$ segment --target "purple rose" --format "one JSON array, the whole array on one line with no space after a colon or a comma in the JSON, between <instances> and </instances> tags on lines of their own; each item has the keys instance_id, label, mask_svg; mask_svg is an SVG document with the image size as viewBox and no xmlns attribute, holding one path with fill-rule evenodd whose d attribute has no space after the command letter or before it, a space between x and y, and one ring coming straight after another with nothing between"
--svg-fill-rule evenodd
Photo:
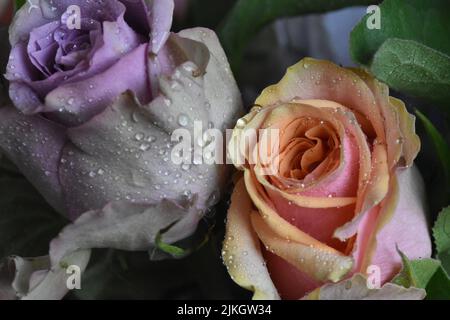
<instances>
[{"instance_id":1,"label":"purple rose","mask_svg":"<svg viewBox=\"0 0 450 320\"><path fill-rule=\"evenodd\" d=\"M172 226L164 236L164 242L172 243L192 234L205 211L217 202L227 176L225 166L201 164L176 164L170 160L173 145L171 134L180 126L193 133L195 121L200 121L204 128L231 128L242 111L240 95L223 50L214 32L201 28L188 29L177 33L170 33L174 5L172 0L31 0L18 11L10 28L11 52L5 77L9 80L9 94L12 104L0 107L0 148L18 167L53 207L73 221L50 245L50 253L46 265L54 272L46 273L41 260L38 264L29 261L12 259L19 271L14 283L34 283L14 290L23 298L60 298L66 293L64 265L74 261L84 267L89 259L89 249L110 247L125 250L146 250L154 244L155 237L161 229ZM36 283L35 271L41 275ZM44 270L33 270L37 264Z\"/></svg>"}]
</instances>

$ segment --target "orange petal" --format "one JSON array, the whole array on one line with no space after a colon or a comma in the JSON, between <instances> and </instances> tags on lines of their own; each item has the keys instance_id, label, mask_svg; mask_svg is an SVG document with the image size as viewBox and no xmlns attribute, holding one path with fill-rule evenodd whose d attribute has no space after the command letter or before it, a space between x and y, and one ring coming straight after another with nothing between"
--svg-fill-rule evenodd
<instances>
[{"instance_id":1,"label":"orange petal","mask_svg":"<svg viewBox=\"0 0 450 320\"><path fill-rule=\"evenodd\" d=\"M375 130L377 137L381 142L386 140L382 115L379 109L372 107L377 104L373 93L364 81L356 74L350 70L338 66L330 62L309 58L305 58L295 65L288 68L287 72L280 82L265 89L255 102L263 107L283 103L288 103L295 99L317 99L334 101L367 117Z\"/></svg>"}]
</instances>

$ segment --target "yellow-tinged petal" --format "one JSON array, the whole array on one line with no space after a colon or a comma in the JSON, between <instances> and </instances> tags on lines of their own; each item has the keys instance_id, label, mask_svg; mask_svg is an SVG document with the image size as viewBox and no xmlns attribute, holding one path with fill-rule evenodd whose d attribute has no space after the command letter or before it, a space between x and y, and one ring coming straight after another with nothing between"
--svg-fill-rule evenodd
<instances>
[{"instance_id":1,"label":"yellow-tinged petal","mask_svg":"<svg viewBox=\"0 0 450 320\"><path fill-rule=\"evenodd\" d=\"M373 92L376 100L377 107L379 107L385 121L385 128L389 168L391 169L398 164L402 166L411 166L420 149L420 140L415 131L415 117L408 112L404 103L400 100L389 96L389 87L375 79L372 75L361 69L351 68L354 73L358 74L361 78Z\"/></svg>"},{"instance_id":2,"label":"yellow-tinged petal","mask_svg":"<svg viewBox=\"0 0 450 320\"><path fill-rule=\"evenodd\" d=\"M374 94L363 80L356 74L350 70L338 66L330 62L309 58L305 58L296 64L288 68L287 72L280 82L265 89L257 99L255 103L264 107L282 103L288 103L295 99L317 99L334 101L367 117L375 130L377 137L380 141L386 141L383 118L379 109L372 106L376 103Z\"/></svg>"},{"instance_id":3,"label":"yellow-tinged petal","mask_svg":"<svg viewBox=\"0 0 450 320\"><path fill-rule=\"evenodd\" d=\"M266 249L282 258L315 280L322 282L329 281L336 282L340 280L351 270L353 263L352 258L338 254L331 253L327 251L321 250L313 246L309 246L304 244L285 239L276 234L266 223L264 219L254 211L251 215L251 220L255 231L262 242L266 245Z\"/></svg>"},{"instance_id":4,"label":"yellow-tinged petal","mask_svg":"<svg viewBox=\"0 0 450 320\"><path fill-rule=\"evenodd\" d=\"M400 128L402 132L402 138L395 143L402 145L402 155L404 159L404 163L400 163L400 165L411 166L415 158L420 150L421 144L420 138L415 132L415 117L407 111L405 104L400 100L390 96L390 102L395 109L398 114L399 118L399 122Z\"/></svg>"},{"instance_id":5,"label":"yellow-tinged petal","mask_svg":"<svg viewBox=\"0 0 450 320\"><path fill-rule=\"evenodd\" d=\"M250 219L250 213L253 209L253 206L245 188L244 180L241 178L236 185L231 199L231 203L228 214L225 239L222 253L224 262L232 279L240 286L254 292L253 299L260 300L271 300L280 298L278 293L271 279L261 252L260 242L252 227Z\"/></svg>"},{"instance_id":6,"label":"yellow-tinged petal","mask_svg":"<svg viewBox=\"0 0 450 320\"><path fill-rule=\"evenodd\" d=\"M256 160L247 158L254 154L254 149L257 143L257 140L252 140L251 131L257 133L257 131L262 125L269 113L264 110L264 112L260 112L260 108L255 107L246 115L238 120L231 137L228 147L228 156L236 168L243 170L251 160Z\"/></svg>"}]
</instances>

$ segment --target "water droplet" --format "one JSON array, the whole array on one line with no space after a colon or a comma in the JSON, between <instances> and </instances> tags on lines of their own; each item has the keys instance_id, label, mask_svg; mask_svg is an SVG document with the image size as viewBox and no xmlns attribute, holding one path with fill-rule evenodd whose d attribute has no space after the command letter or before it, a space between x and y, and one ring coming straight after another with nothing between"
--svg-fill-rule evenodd
<instances>
[{"instance_id":1,"label":"water droplet","mask_svg":"<svg viewBox=\"0 0 450 320\"><path fill-rule=\"evenodd\" d=\"M189 121L189 117L185 114L183 113L178 116L178 123L179 125L184 127L188 125Z\"/></svg>"},{"instance_id":2,"label":"water droplet","mask_svg":"<svg viewBox=\"0 0 450 320\"><path fill-rule=\"evenodd\" d=\"M171 106L172 102L171 99L170 99L166 97L165 99L164 97L164 102L166 105L167 106Z\"/></svg>"},{"instance_id":3,"label":"water droplet","mask_svg":"<svg viewBox=\"0 0 450 320\"><path fill-rule=\"evenodd\" d=\"M150 145L145 143L144 143L140 145L139 149L142 151L148 151L150 149Z\"/></svg>"},{"instance_id":4,"label":"water droplet","mask_svg":"<svg viewBox=\"0 0 450 320\"><path fill-rule=\"evenodd\" d=\"M140 141L144 138L144 134L140 133L138 133L135 135L135 139L138 141Z\"/></svg>"},{"instance_id":5,"label":"water droplet","mask_svg":"<svg viewBox=\"0 0 450 320\"><path fill-rule=\"evenodd\" d=\"M240 118L237 122L236 124L236 128L240 129L244 128L247 124L247 120L245 118Z\"/></svg>"}]
</instances>

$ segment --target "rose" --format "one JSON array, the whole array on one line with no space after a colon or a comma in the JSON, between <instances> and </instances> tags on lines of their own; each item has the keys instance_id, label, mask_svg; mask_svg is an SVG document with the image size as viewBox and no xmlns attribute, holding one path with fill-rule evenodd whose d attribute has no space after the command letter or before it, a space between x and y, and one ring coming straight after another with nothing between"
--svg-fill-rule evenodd
<instances>
[{"instance_id":1,"label":"rose","mask_svg":"<svg viewBox=\"0 0 450 320\"><path fill-rule=\"evenodd\" d=\"M290 68L285 76L279 83L264 90L250 113L238 121L229 146L230 157L235 165L245 173L236 184L228 214L227 233L223 249L223 258L230 274L236 283L255 292L254 298L275 298L298 299L325 283L336 282L355 273L365 274L369 266L379 272L381 285L387 281L401 268L400 250L412 259L431 256L431 246L424 213L420 176L412 165L421 144L414 130L414 117L409 114L401 101L389 96L387 87L362 70L341 68L331 63L307 58ZM259 130L280 132L268 145L263 133L250 140L248 132ZM278 169L271 172L267 168Z\"/></svg>"},{"instance_id":2,"label":"rose","mask_svg":"<svg viewBox=\"0 0 450 320\"><path fill-rule=\"evenodd\" d=\"M40 279L37 284L15 289L22 298L61 298L66 291L64 265L70 265L69 261L83 267L89 258L89 249L110 247L125 250L148 250L155 242L156 235L171 226L160 241L171 243L191 235L203 214L218 201L221 187L226 177L226 169L222 166L188 163L176 164L171 161L172 133L181 126L192 134L196 120L206 129L212 126L221 130L232 126L241 110L240 95L223 51L214 32L201 28L188 29L175 34L170 32L174 1L162 0L60 1L42 0L28 2L18 11L10 28L11 51L6 76L9 81L9 95L13 104L0 107L0 147L6 156L11 159L53 207L73 221L50 245L50 259L45 264L54 270L45 276L34 277L32 272L21 272L20 268L27 264L17 258L12 260L19 269L15 283L28 283L33 279ZM61 286L58 290L48 285L56 283Z\"/></svg>"}]
</instances>

